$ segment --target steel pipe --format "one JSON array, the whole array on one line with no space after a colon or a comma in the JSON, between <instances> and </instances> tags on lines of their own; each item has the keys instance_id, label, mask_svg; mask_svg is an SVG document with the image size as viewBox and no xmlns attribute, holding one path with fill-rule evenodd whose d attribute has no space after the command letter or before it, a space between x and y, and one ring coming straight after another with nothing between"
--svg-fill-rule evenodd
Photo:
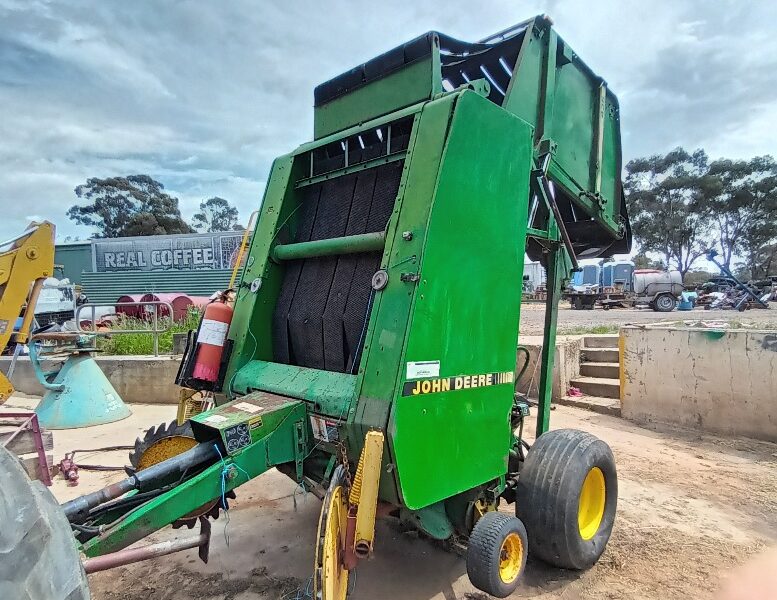
<instances>
[{"instance_id":1,"label":"steel pipe","mask_svg":"<svg viewBox=\"0 0 777 600\"><path fill-rule=\"evenodd\" d=\"M383 250L385 243L385 232L377 232L290 244L278 245L272 251L273 260L280 261L347 254L364 253Z\"/></svg>"},{"instance_id":2,"label":"steel pipe","mask_svg":"<svg viewBox=\"0 0 777 600\"><path fill-rule=\"evenodd\" d=\"M210 539L210 531L208 527L208 531L194 537L167 541L137 548L127 549L97 557L84 559L82 564L87 575L89 574L163 556L188 549L208 546Z\"/></svg>"}]
</instances>

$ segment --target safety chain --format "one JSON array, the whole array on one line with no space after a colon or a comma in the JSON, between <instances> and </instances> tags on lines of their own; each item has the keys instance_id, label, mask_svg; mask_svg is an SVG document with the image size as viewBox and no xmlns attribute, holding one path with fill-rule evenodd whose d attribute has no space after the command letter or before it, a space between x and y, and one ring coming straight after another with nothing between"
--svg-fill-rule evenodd
<instances>
[{"instance_id":1,"label":"safety chain","mask_svg":"<svg viewBox=\"0 0 777 600\"><path fill-rule=\"evenodd\" d=\"M350 491L352 482L351 479L351 475L349 467L349 463L345 446L342 442L338 442L338 451L340 455L340 461L344 468L344 474L346 489Z\"/></svg>"}]
</instances>

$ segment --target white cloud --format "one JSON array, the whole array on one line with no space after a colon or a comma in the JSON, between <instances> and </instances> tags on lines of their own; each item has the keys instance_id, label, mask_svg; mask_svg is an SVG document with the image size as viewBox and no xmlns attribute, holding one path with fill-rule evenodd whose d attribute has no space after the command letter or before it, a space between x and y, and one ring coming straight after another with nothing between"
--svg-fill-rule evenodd
<instances>
[{"instance_id":1,"label":"white cloud","mask_svg":"<svg viewBox=\"0 0 777 600\"><path fill-rule=\"evenodd\" d=\"M419 3L385 1L357 13L352 2L221 2L131 3L18 1L0 0L0 199L6 216L0 223L0 238L9 237L24 227L26 215L33 211L57 223L61 235L90 235L67 219L64 211L77 200L72 189L89 177L148 173L181 199L182 212L189 217L202 199L218 194L237 204L244 220L259 204L272 159L310 139L312 132L312 90L315 85L427 30L436 29L464 40L475 40L538 13L550 13L560 34L596 72L604 76L620 99L625 158L664 151L676 145L705 146L711 155L747 156L771 152L777 133L777 101L773 92L777 75L777 5L767 1L742 3L729 0L701 5L690 0L602 0L594 3L571 0L498 1L475 8L470 1L454 0Z\"/></svg>"}]
</instances>

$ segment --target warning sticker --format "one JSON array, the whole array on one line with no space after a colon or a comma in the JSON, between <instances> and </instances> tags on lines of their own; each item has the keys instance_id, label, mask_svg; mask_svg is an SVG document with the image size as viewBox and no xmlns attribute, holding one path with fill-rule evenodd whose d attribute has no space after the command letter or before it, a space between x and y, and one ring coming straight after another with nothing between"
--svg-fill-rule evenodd
<instances>
[{"instance_id":1,"label":"warning sticker","mask_svg":"<svg viewBox=\"0 0 777 600\"><path fill-rule=\"evenodd\" d=\"M224 431L224 438L227 451L229 454L233 454L250 445L251 441L248 425L244 423L241 423L229 428Z\"/></svg>"},{"instance_id":2,"label":"warning sticker","mask_svg":"<svg viewBox=\"0 0 777 600\"><path fill-rule=\"evenodd\" d=\"M228 330L228 324L223 322L209 319L203 319L197 339L197 343L202 343L217 346L223 346Z\"/></svg>"},{"instance_id":3,"label":"warning sticker","mask_svg":"<svg viewBox=\"0 0 777 600\"><path fill-rule=\"evenodd\" d=\"M262 411L264 407L257 406L248 402L239 402L235 404L234 403L233 407L245 412L252 413L256 413Z\"/></svg>"},{"instance_id":4,"label":"warning sticker","mask_svg":"<svg viewBox=\"0 0 777 600\"><path fill-rule=\"evenodd\" d=\"M440 371L440 360L434 361L424 361L406 362L406 379L432 378L439 377Z\"/></svg>"},{"instance_id":5,"label":"warning sticker","mask_svg":"<svg viewBox=\"0 0 777 600\"><path fill-rule=\"evenodd\" d=\"M217 424L222 423L228 420L227 417L221 416L223 415L213 414L203 419L205 422Z\"/></svg>"},{"instance_id":6,"label":"warning sticker","mask_svg":"<svg viewBox=\"0 0 777 600\"><path fill-rule=\"evenodd\" d=\"M339 436L337 428L337 423L315 415L311 415L310 418L313 435L316 439L327 442L335 442L339 440Z\"/></svg>"}]
</instances>

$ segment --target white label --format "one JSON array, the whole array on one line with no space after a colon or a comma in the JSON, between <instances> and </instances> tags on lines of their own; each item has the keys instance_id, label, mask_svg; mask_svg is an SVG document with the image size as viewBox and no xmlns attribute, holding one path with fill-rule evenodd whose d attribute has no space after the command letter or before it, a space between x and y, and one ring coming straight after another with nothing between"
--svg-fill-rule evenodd
<instances>
[{"instance_id":1,"label":"white label","mask_svg":"<svg viewBox=\"0 0 777 600\"><path fill-rule=\"evenodd\" d=\"M328 421L322 417L311 415L310 418L313 435L316 439L327 442L336 442L339 438L336 422Z\"/></svg>"},{"instance_id":2,"label":"white label","mask_svg":"<svg viewBox=\"0 0 777 600\"><path fill-rule=\"evenodd\" d=\"M435 361L419 361L406 363L406 379L431 378L439 377L440 369L440 360Z\"/></svg>"},{"instance_id":3,"label":"white label","mask_svg":"<svg viewBox=\"0 0 777 600\"><path fill-rule=\"evenodd\" d=\"M254 413L259 412L263 410L263 408L247 402L240 402L232 406L246 412L250 413Z\"/></svg>"},{"instance_id":4,"label":"white label","mask_svg":"<svg viewBox=\"0 0 777 600\"><path fill-rule=\"evenodd\" d=\"M228 420L227 417L225 417L221 415L214 414L209 416L204 419L203 420L210 423L214 423L216 424L224 422Z\"/></svg>"},{"instance_id":5,"label":"white label","mask_svg":"<svg viewBox=\"0 0 777 600\"><path fill-rule=\"evenodd\" d=\"M223 346L228 330L228 324L223 322L209 319L203 319L197 339L197 343L203 343L218 346Z\"/></svg>"}]
</instances>

